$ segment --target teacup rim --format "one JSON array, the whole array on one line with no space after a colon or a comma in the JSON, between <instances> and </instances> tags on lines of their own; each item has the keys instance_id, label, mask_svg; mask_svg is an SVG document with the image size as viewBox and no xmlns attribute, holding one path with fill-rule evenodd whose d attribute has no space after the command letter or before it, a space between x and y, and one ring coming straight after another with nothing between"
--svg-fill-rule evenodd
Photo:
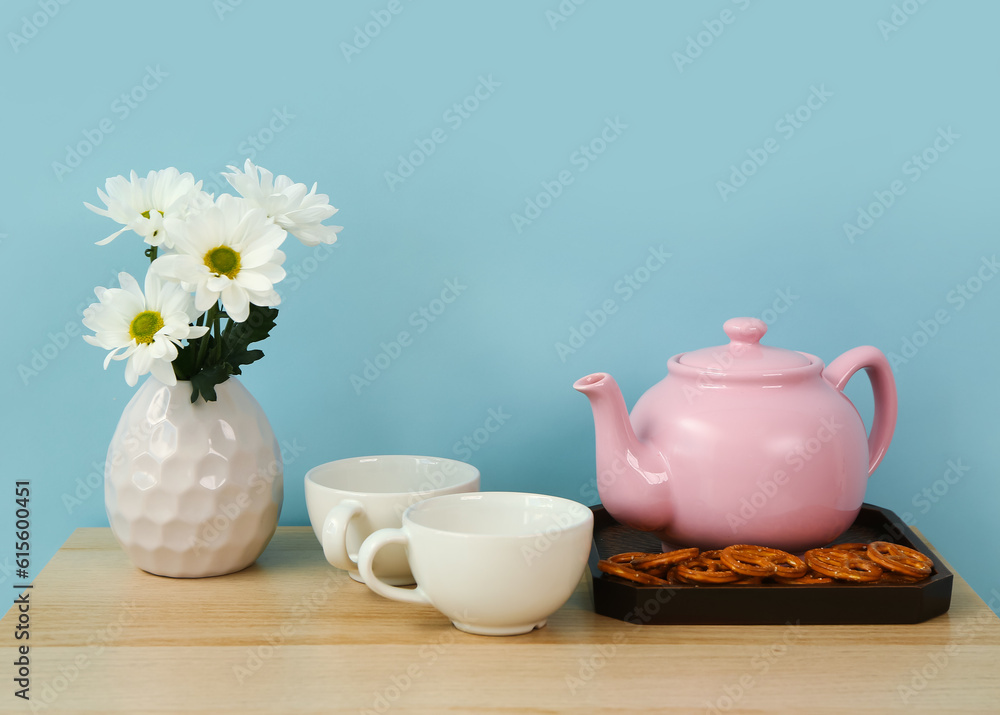
<instances>
[{"instance_id":1,"label":"teacup rim","mask_svg":"<svg viewBox=\"0 0 1000 715\"><path fill-rule=\"evenodd\" d=\"M467 500L480 500L498 495L515 496L542 497L566 504L568 508L566 513L573 514L568 510L578 506L582 511L582 519L564 528L565 531L587 527L592 529L593 519L593 510L580 502L560 496L528 492L511 492L499 490L446 494L431 497L410 505L402 514L401 519L404 528L414 528L453 537L475 539L495 539L499 537L536 540L540 534L544 534L545 530L524 534L484 533L469 533L452 531L414 522L411 517L411 512L432 508L435 503L448 500L458 501Z\"/></svg>"},{"instance_id":2,"label":"teacup rim","mask_svg":"<svg viewBox=\"0 0 1000 715\"><path fill-rule=\"evenodd\" d=\"M343 463L357 463L367 460L392 459L407 460L433 460L439 463L449 463L470 470L467 478L462 481L443 487L438 487L398 493L418 495L423 494L434 494L445 489L455 489L481 480L481 473L479 469L470 463L451 458L428 455L402 454L380 454L349 457L328 461L311 467L304 476L304 482L312 484L318 488L335 491L339 493L363 496L377 496L391 494L397 494L397 492L382 492L348 489L326 485L317 481L314 477L319 471L330 466Z\"/></svg>"}]
</instances>

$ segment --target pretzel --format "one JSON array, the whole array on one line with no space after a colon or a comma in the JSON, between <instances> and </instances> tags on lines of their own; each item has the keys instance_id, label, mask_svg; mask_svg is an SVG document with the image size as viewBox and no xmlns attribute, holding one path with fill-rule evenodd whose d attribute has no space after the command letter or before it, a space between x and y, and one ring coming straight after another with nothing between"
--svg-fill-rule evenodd
<instances>
[{"instance_id":1,"label":"pretzel","mask_svg":"<svg viewBox=\"0 0 1000 715\"><path fill-rule=\"evenodd\" d=\"M666 580L672 584L684 584L693 583L688 581L680 575L678 573L678 566L672 566L666 574Z\"/></svg>"},{"instance_id":2,"label":"pretzel","mask_svg":"<svg viewBox=\"0 0 1000 715\"><path fill-rule=\"evenodd\" d=\"M617 576L646 585L655 585L660 586L669 585L668 581L662 579L647 573L640 572L622 564L613 562L609 560L599 560L598 567L602 572Z\"/></svg>"},{"instance_id":3,"label":"pretzel","mask_svg":"<svg viewBox=\"0 0 1000 715\"><path fill-rule=\"evenodd\" d=\"M663 553L629 552L614 555L598 563L601 571L645 585L706 585L710 584L741 585L759 584L770 578L781 585L813 585L830 583L834 580L864 583L909 584L925 579L932 571L933 561L925 555L910 548L889 542L878 541L870 544L854 542L806 551L803 559L782 550L754 545L738 544L723 549L700 552L698 548L679 549Z\"/></svg>"},{"instance_id":4,"label":"pretzel","mask_svg":"<svg viewBox=\"0 0 1000 715\"><path fill-rule=\"evenodd\" d=\"M797 578L806 574L808 567L802 559L782 550L752 545L733 545L721 550L721 560L729 569L744 576L763 577L778 575L787 578Z\"/></svg>"},{"instance_id":5,"label":"pretzel","mask_svg":"<svg viewBox=\"0 0 1000 715\"><path fill-rule=\"evenodd\" d=\"M875 582L881 577L883 570L879 565L856 552L830 548L811 549L805 553L805 560L809 567L820 574L842 580L858 582Z\"/></svg>"},{"instance_id":6,"label":"pretzel","mask_svg":"<svg viewBox=\"0 0 1000 715\"><path fill-rule=\"evenodd\" d=\"M618 554L608 557L607 560L613 563L630 563L634 560L656 555L646 552L627 552L625 553Z\"/></svg>"},{"instance_id":7,"label":"pretzel","mask_svg":"<svg viewBox=\"0 0 1000 715\"><path fill-rule=\"evenodd\" d=\"M715 584L732 583L741 580L741 575L727 568L720 561L700 556L680 564L676 568L676 577L683 582L701 584Z\"/></svg>"},{"instance_id":8,"label":"pretzel","mask_svg":"<svg viewBox=\"0 0 1000 715\"><path fill-rule=\"evenodd\" d=\"M930 575L933 564L932 560L920 552L904 546L884 541L875 541L868 545L867 552L868 558L885 569L907 576L915 578L923 578Z\"/></svg>"},{"instance_id":9,"label":"pretzel","mask_svg":"<svg viewBox=\"0 0 1000 715\"><path fill-rule=\"evenodd\" d=\"M677 566L672 566L665 575L667 582L673 585L684 583L688 583L677 575Z\"/></svg>"},{"instance_id":10,"label":"pretzel","mask_svg":"<svg viewBox=\"0 0 1000 715\"><path fill-rule=\"evenodd\" d=\"M834 580L830 577L826 576L810 569L805 575L792 578L781 576L775 576L774 580L779 583L787 585L810 585L830 583Z\"/></svg>"},{"instance_id":11,"label":"pretzel","mask_svg":"<svg viewBox=\"0 0 1000 715\"><path fill-rule=\"evenodd\" d=\"M667 571L673 566L695 558L699 556L699 549L695 547L676 550L659 554L641 554L637 557L633 557L631 563L633 569L649 572L659 570Z\"/></svg>"},{"instance_id":12,"label":"pretzel","mask_svg":"<svg viewBox=\"0 0 1000 715\"><path fill-rule=\"evenodd\" d=\"M705 551L699 555L698 560L710 564L709 569L713 568L720 571L730 570L721 560L722 549ZM758 584L764 580L760 577L742 577L740 579L726 583L726 585L733 585Z\"/></svg>"}]
</instances>

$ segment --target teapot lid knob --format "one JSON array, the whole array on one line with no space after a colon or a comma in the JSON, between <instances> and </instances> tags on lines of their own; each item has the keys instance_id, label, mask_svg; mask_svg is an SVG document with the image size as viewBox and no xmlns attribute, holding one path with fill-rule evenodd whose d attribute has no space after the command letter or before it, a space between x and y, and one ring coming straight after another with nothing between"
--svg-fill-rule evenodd
<instances>
[{"instance_id":1,"label":"teapot lid knob","mask_svg":"<svg viewBox=\"0 0 1000 715\"><path fill-rule=\"evenodd\" d=\"M759 319L750 317L738 317L725 321L723 328L730 341L727 345L711 347L680 354L677 358L678 363L712 375L736 373L765 376L772 380L775 375L784 371L808 366L819 360L800 352L759 344L768 329L767 323Z\"/></svg>"},{"instance_id":2,"label":"teapot lid knob","mask_svg":"<svg viewBox=\"0 0 1000 715\"><path fill-rule=\"evenodd\" d=\"M756 318L741 317L727 320L724 324L723 328L725 333L730 339L732 344L741 345L757 345L767 331L767 324L761 320Z\"/></svg>"}]
</instances>

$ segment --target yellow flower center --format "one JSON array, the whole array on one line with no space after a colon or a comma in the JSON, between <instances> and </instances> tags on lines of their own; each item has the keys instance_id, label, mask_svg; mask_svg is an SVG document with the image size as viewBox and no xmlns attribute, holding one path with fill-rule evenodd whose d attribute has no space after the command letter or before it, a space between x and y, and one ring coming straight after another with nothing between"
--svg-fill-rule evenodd
<instances>
[{"instance_id":1,"label":"yellow flower center","mask_svg":"<svg viewBox=\"0 0 1000 715\"><path fill-rule=\"evenodd\" d=\"M204 264L214 273L220 276L224 275L232 279L239 273L241 264L240 253L227 246L222 245L210 250L204 255Z\"/></svg>"},{"instance_id":2,"label":"yellow flower center","mask_svg":"<svg viewBox=\"0 0 1000 715\"><path fill-rule=\"evenodd\" d=\"M129 334L137 343L148 344L154 342L154 337L157 331L164 327L164 322L161 314L157 311L143 311L135 316L130 325L129 330Z\"/></svg>"},{"instance_id":3,"label":"yellow flower center","mask_svg":"<svg viewBox=\"0 0 1000 715\"><path fill-rule=\"evenodd\" d=\"M150 211L152 210L146 210L140 214L143 218L149 219L150 217ZM162 216L164 216L164 212L159 210L156 211Z\"/></svg>"}]
</instances>

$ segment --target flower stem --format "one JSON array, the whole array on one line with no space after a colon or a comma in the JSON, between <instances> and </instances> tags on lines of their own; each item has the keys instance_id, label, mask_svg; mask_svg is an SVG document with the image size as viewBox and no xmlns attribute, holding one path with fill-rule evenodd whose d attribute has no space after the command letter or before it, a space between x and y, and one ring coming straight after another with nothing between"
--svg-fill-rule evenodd
<instances>
[{"instance_id":1,"label":"flower stem","mask_svg":"<svg viewBox=\"0 0 1000 715\"><path fill-rule=\"evenodd\" d=\"M209 335L207 334L201 338L197 356L195 373L200 372L204 367L205 359L207 354L209 339ZM206 321L210 326L217 322L218 306L218 302L210 307L205 315Z\"/></svg>"},{"instance_id":2,"label":"flower stem","mask_svg":"<svg viewBox=\"0 0 1000 715\"><path fill-rule=\"evenodd\" d=\"M156 260L158 252L158 246L151 246L145 251L145 255L149 258L151 263Z\"/></svg>"},{"instance_id":3,"label":"flower stem","mask_svg":"<svg viewBox=\"0 0 1000 715\"><path fill-rule=\"evenodd\" d=\"M226 326L222 334L222 341L224 345L229 339L231 332L235 322L232 318L228 318Z\"/></svg>"},{"instance_id":4,"label":"flower stem","mask_svg":"<svg viewBox=\"0 0 1000 715\"><path fill-rule=\"evenodd\" d=\"M214 321L213 326L216 343L215 345L213 362L218 363L222 356L223 346L221 328L221 318L216 314Z\"/></svg>"}]
</instances>

